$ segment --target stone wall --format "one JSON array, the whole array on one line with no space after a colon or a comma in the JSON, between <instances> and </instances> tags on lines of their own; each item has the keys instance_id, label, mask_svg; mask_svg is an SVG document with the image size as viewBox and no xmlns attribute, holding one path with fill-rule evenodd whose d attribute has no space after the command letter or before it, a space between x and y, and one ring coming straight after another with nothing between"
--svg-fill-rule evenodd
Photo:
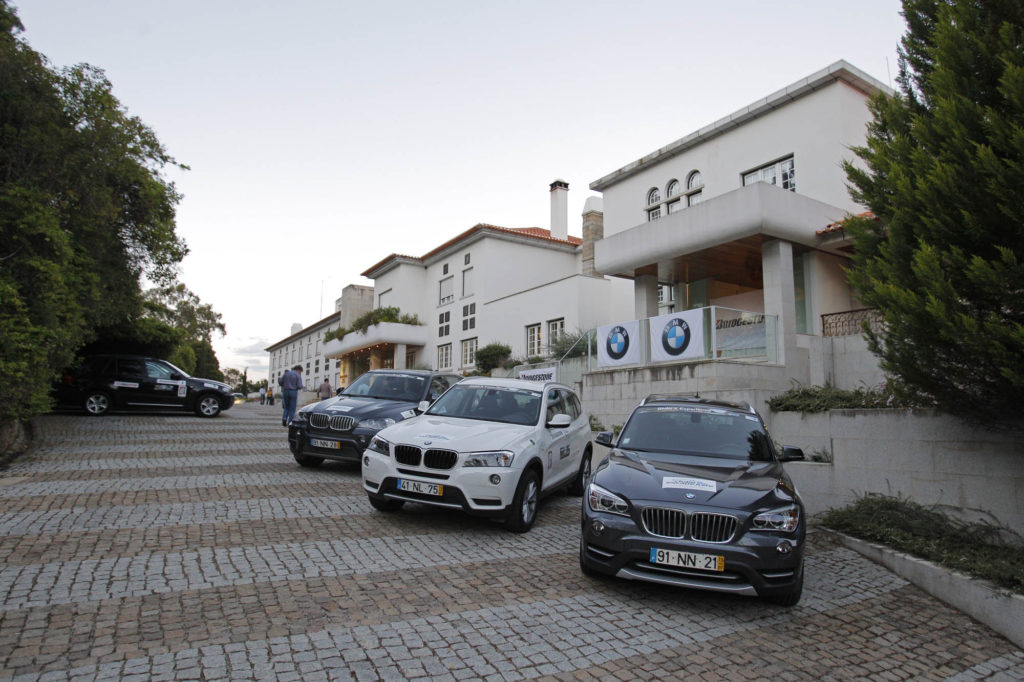
<instances>
[{"instance_id":1,"label":"stone wall","mask_svg":"<svg viewBox=\"0 0 1024 682\"><path fill-rule=\"evenodd\" d=\"M955 418L929 410L835 410L828 413L802 416L798 413L765 414L776 442L803 448L805 455L831 458L831 463L795 462L785 465L812 514L847 504L866 492L905 497L923 505L937 505L968 520L988 519L1024 535L1024 442L1012 435L968 427Z\"/></svg>"}]
</instances>

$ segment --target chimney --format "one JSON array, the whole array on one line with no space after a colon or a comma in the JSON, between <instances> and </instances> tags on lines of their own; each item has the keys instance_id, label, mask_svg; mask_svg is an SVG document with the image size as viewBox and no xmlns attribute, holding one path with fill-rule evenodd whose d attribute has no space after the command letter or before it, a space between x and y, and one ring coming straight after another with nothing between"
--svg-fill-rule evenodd
<instances>
[{"instance_id":1,"label":"chimney","mask_svg":"<svg viewBox=\"0 0 1024 682\"><path fill-rule=\"evenodd\" d=\"M293 335L301 331L303 328L302 324L298 323L293 323L291 327L291 335Z\"/></svg>"},{"instance_id":2,"label":"chimney","mask_svg":"<svg viewBox=\"0 0 1024 682\"><path fill-rule=\"evenodd\" d=\"M601 273L596 272L594 265L594 248L595 242L603 239L603 200L599 197L588 197L585 202L582 218L582 234L583 238L582 251L582 275L587 276L600 277Z\"/></svg>"},{"instance_id":3,"label":"chimney","mask_svg":"<svg viewBox=\"0 0 1024 682\"><path fill-rule=\"evenodd\" d=\"M551 237L555 239L568 240L568 235L567 228L568 218L567 214L568 210L567 194L569 185L565 180L557 179L550 184L551 202L551 216L550 227Z\"/></svg>"}]
</instances>

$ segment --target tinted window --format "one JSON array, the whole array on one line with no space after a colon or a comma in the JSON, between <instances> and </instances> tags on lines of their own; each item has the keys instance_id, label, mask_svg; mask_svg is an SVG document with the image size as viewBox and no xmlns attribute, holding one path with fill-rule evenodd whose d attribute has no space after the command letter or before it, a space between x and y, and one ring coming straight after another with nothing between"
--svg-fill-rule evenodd
<instances>
[{"instance_id":1,"label":"tinted window","mask_svg":"<svg viewBox=\"0 0 1024 682\"><path fill-rule=\"evenodd\" d=\"M760 422L752 415L739 414L713 407L697 406L669 406L660 405L637 408L618 437L618 447L632 450L708 456L757 461L771 460L771 446Z\"/></svg>"},{"instance_id":2,"label":"tinted window","mask_svg":"<svg viewBox=\"0 0 1024 682\"><path fill-rule=\"evenodd\" d=\"M523 389L512 389L489 386L456 384L446 393L428 410L427 414L528 425L537 423L541 400L540 392Z\"/></svg>"},{"instance_id":3,"label":"tinted window","mask_svg":"<svg viewBox=\"0 0 1024 682\"><path fill-rule=\"evenodd\" d=\"M142 378L147 376L145 362L140 359L128 359L122 358L117 360L118 372L119 377L127 377Z\"/></svg>"},{"instance_id":4,"label":"tinted window","mask_svg":"<svg viewBox=\"0 0 1024 682\"><path fill-rule=\"evenodd\" d=\"M146 361L145 364L147 377L157 379L170 379L175 372L170 366L156 361Z\"/></svg>"},{"instance_id":5,"label":"tinted window","mask_svg":"<svg viewBox=\"0 0 1024 682\"><path fill-rule=\"evenodd\" d=\"M342 394L349 395L417 402L424 393L427 380L424 376L400 373L376 373L370 372L358 377Z\"/></svg>"}]
</instances>

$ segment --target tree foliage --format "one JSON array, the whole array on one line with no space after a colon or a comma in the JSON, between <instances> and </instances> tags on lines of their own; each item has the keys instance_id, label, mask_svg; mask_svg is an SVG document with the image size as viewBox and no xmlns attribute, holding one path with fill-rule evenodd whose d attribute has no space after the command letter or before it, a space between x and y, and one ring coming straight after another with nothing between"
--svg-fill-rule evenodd
<instances>
[{"instance_id":1,"label":"tree foliage","mask_svg":"<svg viewBox=\"0 0 1024 682\"><path fill-rule=\"evenodd\" d=\"M488 376L491 371L500 365L511 353L511 348L505 344L496 342L488 344L477 349L475 357L475 363L477 371Z\"/></svg>"},{"instance_id":2,"label":"tree foliage","mask_svg":"<svg viewBox=\"0 0 1024 682\"><path fill-rule=\"evenodd\" d=\"M415 314L403 314L398 307L385 307L374 308L354 320L350 328L346 329L341 327L325 332L324 343L336 339L341 340L348 334L354 332L366 333L369 328L381 322L388 322L420 326L424 325Z\"/></svg>"},{"instance_id":3,"label":"tree foliage","mask_svg":"<svg viewBox=\"0 0 1024 682\"><path fill-rule=\"evenodd\" d=\"M20 37L24 27L6 0L0 0L0 337L4 347L0 359L0 418L29 416L47 408L49 382L102 327L116 327L140 312L140 277L144 275L159 286L173 283L176 265L188 251L183 241L175 235L174 211L180 196L160 172L166 166L175 164L149 128L122 108L102 71L84 64L56 71Z\"/></svg>"},{"instance_id":4,"label":"tree foliage","mask_svg":"<svg viewBox=\"0 0 1024 682\"><path fill-rule=\"evenodd\" d=\"M980 3L957 0L904 0L903 13L908 27L900 48L899 93L895 96L877 95L871 103L874 120L869 126L866 145L855 150L864 165L845 164L853 198L869 207L877 219L860 218L846 221L857 250L851 280L865 304L879 308L885 320L882 333L867 332L869 343L900 394L917 402L925 401L972 421L1019 425L1024 394L1024 171L1024 5L1017 0L996 0Z\"/></svg>"}]
</instances>

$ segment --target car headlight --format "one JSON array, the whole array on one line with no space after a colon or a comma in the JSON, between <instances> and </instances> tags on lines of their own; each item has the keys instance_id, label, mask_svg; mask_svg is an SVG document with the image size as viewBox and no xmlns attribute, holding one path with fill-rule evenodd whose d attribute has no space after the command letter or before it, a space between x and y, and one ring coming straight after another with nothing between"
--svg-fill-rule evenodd
<instances>
[{"instance_id":1,"label":"car headlight","mask_svg":"<svg viewBox=\"0 0 1024 682\"><path fill-rule=\"evenodd\" d=\"M593 483L588 486L588 503L591 510L629 516L629 504L622 498Z\"/></svg>"},{"instance_id":2,"label":"car headlight","mask_svg":"<svg viewBox=\"0 0 1024 682\"><path fill-rule=\"evenodd\" d=\"M389 456L390 454L390 443L384 439L376 436L374 436L371 441L367 449Z\"/></svg>"},{"instance_id":3,"label":"car headlight","mask_svg":"<svg viewBox=\"0 0 1024 682\"><path fill-rule=\"evenodd\" d=\"M394 419L388 418L377 418L375 419L366 419L358 422L357 426L365 429L380 430L396 423Z\"/></svg>"},{"instance_id":4,"label":"car headlight","mask_svg":"<svg viewBox=\"0 0 1024 682\"><path fill-rule=\"evenodd\" d=\"M463 463L463 467L508 467L512 464L514 457L514 453L506 451L496 451L492 452L476 452L467 454Z\"/></svg>"},{"instance_id":5,"label":"car headlight","mask_svg":"<svg viewBox=\"0 0 1024 682\"><path fill-rule=\"evenodd\" d=\"M752 525L752 530L759 531L771 531L792 532L797 528L800 518L800 509L795 505L785 507L759 513L753 518Z\"/></svg>"},{"instance_id":6,"label":"car headlight","mask_svg":"<svg viewBox=\"0 0 1024 682\"><path fill-rule=\"evenodd\" d=\"M308 419L309 410L299 410L295 415L292 420L292 424L305 424Z\"/></svg>"}]
</instances>

